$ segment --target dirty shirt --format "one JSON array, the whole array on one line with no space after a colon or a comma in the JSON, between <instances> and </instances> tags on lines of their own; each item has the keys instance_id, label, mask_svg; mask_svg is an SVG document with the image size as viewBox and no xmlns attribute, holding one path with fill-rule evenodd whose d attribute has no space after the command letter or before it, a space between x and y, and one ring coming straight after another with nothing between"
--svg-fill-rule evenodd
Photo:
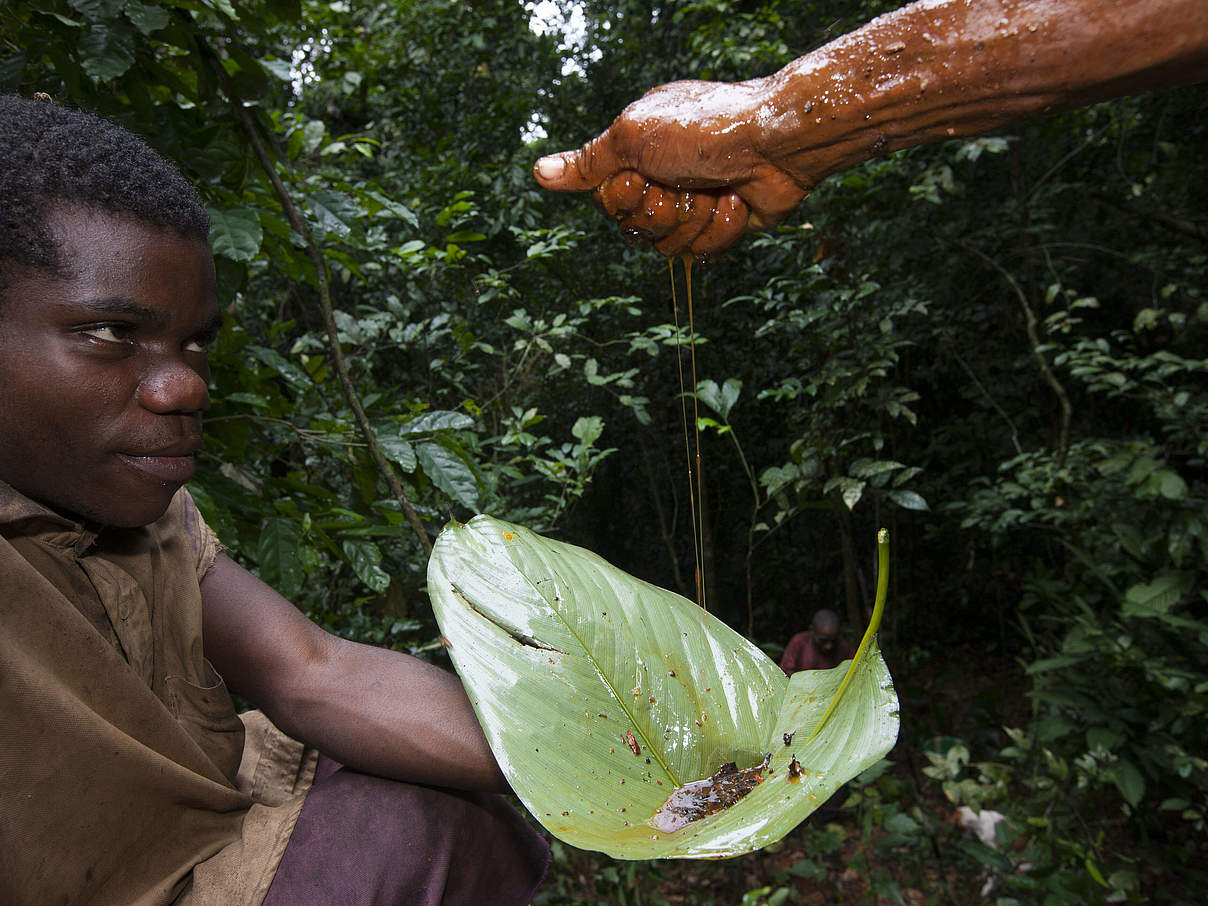
<instances>
[{"instance_id":1,"label":"dirty shirt","mask_svg":"<svg viewBox=\"0 0 1208 906\"><path fill-rule=\"evenodd\" d=\"M314 756L255 713L244 726L222 681L203 655L200 583L220 547L185 489L176 494L163 518L144 528L99 530L59 516L0 482L0 902L10 905L68 903L254 906L263 896L283 852L313 775Z\"/></svg>"}]
</instances>

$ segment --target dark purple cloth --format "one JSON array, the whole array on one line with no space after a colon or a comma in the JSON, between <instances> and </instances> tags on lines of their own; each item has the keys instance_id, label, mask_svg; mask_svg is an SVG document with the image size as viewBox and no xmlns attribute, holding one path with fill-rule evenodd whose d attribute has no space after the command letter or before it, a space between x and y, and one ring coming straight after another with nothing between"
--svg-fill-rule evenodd
<instances>
[{"instance_id":1,"label":"dark purple cloth","mask_svg":"<svg viewBox=\"0 0 1208 906\"><path fill-rule=\"evenodd\" d=\"M321 755L314 784L305 802L274 879L263 902L264 906L447 906L528 906L549 865L548 844L502 796L413 785L359 773Z\"/></svg>"}]
</instances>

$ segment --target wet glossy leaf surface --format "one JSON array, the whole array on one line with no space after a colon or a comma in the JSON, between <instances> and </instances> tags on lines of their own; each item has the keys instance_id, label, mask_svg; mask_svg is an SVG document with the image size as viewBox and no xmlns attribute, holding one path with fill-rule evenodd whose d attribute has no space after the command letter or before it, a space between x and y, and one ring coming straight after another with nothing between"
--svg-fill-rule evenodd
<instances>
[{"instance_id":1,"label":"wet glossy leaf surface","mask_svg":"<svg viewBox=\"0 0 1208 906\"><path fill-rule=\"evenodd\" d=\"M520 527L480 515L466 524L449 524L438 540L428 568L429 589L437 619L499 763L517 795L545 827L567 843L625 858L732 856L764 846L786 834L846 781L883 756L897 739L897 697L874 640L856 664L848 687L822 733L809 739L843 680L847 666L787 676L759 649L688 600L627 575L586 550L546 539ZM668 832L669 821L653 818L678 788L711 778L716 789L739 786L720 771L730 761L747 779L771 752L761 777L731 803ZM802 769L790 780L789 764L795 757Z\"/></svg>"}]
</instances>

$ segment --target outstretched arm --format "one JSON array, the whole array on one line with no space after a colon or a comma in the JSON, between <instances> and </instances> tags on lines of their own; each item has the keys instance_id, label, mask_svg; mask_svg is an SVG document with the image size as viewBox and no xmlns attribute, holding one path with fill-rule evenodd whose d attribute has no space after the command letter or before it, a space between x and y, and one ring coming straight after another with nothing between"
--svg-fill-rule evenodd
<instances>
[{"instance_id":1,"label":"outstretched arm","mask_svg":"<svg viewBox=\"0 0 1208 906\"><path fill-rule=\"evenodd\" d=\"M366 772L404 780L467 789L504 791L508 789L458 677L406 654L353 643L325 633L283 597L222 554L202 582L204 651L232 690L254 702L278 727L343 763Z\"/></svg>"},{"instance_id":2,"label":"outstretched arm","mask_svg":"<svg viewBox=\"0 0 1208 906\"><path fill-rule=\"evenodd\" d=\"M578 150L543 157L535 166L536 179L547 189L590 192L626 233L652 241L662 254L715 255L745 232L777 224L823 177L875 156L927 142L986 131L1028 114L1065 109L1128 93L1192 82L1208 77L1208 6L1201 0L928 0L903 7L797 60L771 76L739 83L681 81L658 87L626 108L607 131Z\"/></svg>"}]
</instances>

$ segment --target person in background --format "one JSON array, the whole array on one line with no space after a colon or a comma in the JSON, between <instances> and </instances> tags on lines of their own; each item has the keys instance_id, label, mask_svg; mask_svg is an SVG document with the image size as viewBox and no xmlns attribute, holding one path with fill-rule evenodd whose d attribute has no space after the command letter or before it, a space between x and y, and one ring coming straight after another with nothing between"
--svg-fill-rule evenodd
<instances>
[{"instance_id":1,"label":"person in background","mask_svg":"<svg viewBox=\"0 0 1208 906\"><path fill-rule=\"evenodd\" d=\"M780 667L788 675L804 670L829 669L854 656L854 649L839 633L839 616L831 609L819 609L814 615L808 630L795 634L790 640L781 658Z\"/></svg>"},{"instance_id":2,"label":"person in background","mask_svg":"<svg viewBox=\"0 0 1208 906\"><path fill-rule=\"evenodd\" d=\"M798 59L772 75L736 83L686 80L657 87L627 107L606 131L577 150L548 155L535 162L534 175L545 189L588 192L630 238L650 241L662 255L716 256L747 231L768 229L778 223L827 175L903 148L994 129L1020 117L1067 109L1118 96L1208 79L1208 4L1200 0L927 0L902 7Z\"/></svg>"}]
</instances>

